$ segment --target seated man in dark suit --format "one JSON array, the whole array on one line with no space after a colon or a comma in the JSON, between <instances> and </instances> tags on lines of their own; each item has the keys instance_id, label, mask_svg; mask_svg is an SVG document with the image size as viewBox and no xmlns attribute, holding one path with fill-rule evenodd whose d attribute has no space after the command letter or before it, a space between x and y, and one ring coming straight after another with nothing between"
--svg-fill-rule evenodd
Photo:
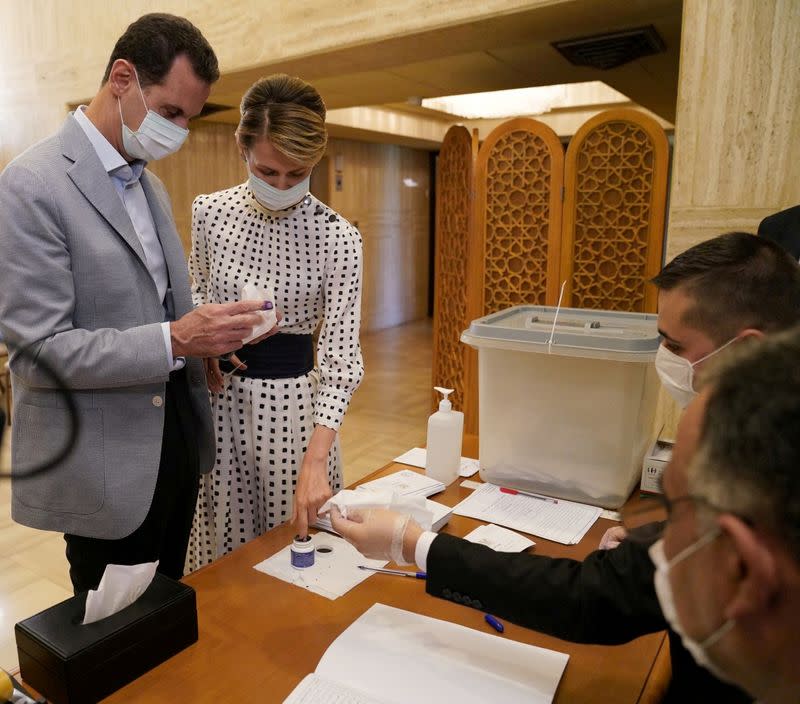
<instances>
[{"instance_id":1,"label":"seated man in dark suit","mask_svg":"<svg viewBox=\"0 0 800 704\"><path fill-rule=\"evenodd\" d=\"M414 562L427 573L426 589L428 593L485 610L530 628L572 641L615 645L668 627L657 599L653 581L654 567L647 550L656 537L646 540L625 540L617 549L593 551L583 562L528 554L497 553L487 547L445 534L424 533L413 521L405 529L401 556L390 551L399 515L389 511L374 511L368 516L347 520L332 512L333 527L367 556ZM736 347L740 341L787 329L800 322L800 265L776 244L745 233L728 233L692 247L669 263L653 281L659 288L659 330L664 338L655 363L666 388L684 407L694 394L692 378L722 347ZM744 692L723 683L695 664L676 633L669 629L673 674L667 701L752 701ZM669 372L681 364L690 368L683 375Z\"/></svg>"},{"instance_id":2,"label":"seated man in dark suit","mask_svg":"<svg viewBox=\"0 0 800 704\"><path fill-rule=\"evenodd\" d=\"M775 242L780 245L796 259L800 259L800 205L784 210L764 218L758 228L758 235Z\"/></svg>"}]
</instances>

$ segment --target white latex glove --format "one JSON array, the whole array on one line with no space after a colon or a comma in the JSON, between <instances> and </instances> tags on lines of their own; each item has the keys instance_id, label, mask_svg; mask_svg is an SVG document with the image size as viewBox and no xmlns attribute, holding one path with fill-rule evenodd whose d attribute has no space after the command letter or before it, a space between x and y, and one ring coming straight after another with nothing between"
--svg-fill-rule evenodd
<instances>
[{"instance_id":1,"label":"white latex glove","mask_svg":"<svg viewBox=\"0 0 800 704\"><path fill-rule=\"evenodd\" d=\"M347 519L343 517L337 507L333 506L330 511L332 527L364 556L373 559L391 560L399 565L412 564L412 560L407 560L404 555L404 538L413 537L413 546L406 550L405 553L413 556L413 548L422 532L421 527L406 514L402 514L386 509L349 510Z\"/></svg>"},{"instance_id":2,"label":"white latex glove","mask_svg":"<svg viewBox=\"0 0 800 704\"><path fill-rule=\"evenodd\" d=\"M627 532L623 526L614 526L605 532L599 544L599 549L603 550L607 550L615 548L627 537Z\"/></svg>"}]
</instances>

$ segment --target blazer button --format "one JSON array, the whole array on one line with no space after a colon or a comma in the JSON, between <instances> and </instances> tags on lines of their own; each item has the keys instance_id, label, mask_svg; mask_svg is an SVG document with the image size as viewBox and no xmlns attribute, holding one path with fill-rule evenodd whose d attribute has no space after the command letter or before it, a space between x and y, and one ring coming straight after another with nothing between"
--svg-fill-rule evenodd
<instances>
[{"instance_id":1,"label":"blazer button","mask_svg":"<svg viewBox=\"0 0 800 704\"><path fill-rule=\"evenodd\" d=\"M152 403L154 407L160 408L163 404L163 400L161 396L154 396L152 399Z\"/></svg>"}]
</instances>

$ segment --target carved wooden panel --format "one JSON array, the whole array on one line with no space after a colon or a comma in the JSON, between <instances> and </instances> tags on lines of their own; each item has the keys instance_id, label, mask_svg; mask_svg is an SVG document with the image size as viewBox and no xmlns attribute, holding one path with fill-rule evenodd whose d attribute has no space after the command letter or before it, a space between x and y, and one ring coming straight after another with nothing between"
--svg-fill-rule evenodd
<instances>
[{"instance_id":1,"label":"carved wooden panel","mask_svg":"<svg viewBox=\"0 0 800 704\"><path fill-rule=\"evenodd\" d=\"M481 147L476 164L476 248L472 272L475 289L471 294L471 310L476 317L521 304L553 304L558 296L561 217L561 189L563 177L563 148L555 133L545 124L526 118L519 118L505 122L490 133Z\"/></svg>"},{"instance_id":2,"label":"carved wooden panel","mask_svg":"<svg viewBox=\"0 0 800 704\"><path fill-rule=\"evenodd\" d=\"M644 312L656 312L657 292L648 281L661 270L667 185L668 147L666 135L657 122L640 111L620 109L602 112L584 124L571 141L566 156L561 278L568 281L563 305L584 308Z\"/></svg>"},{"instance_id":3,"label":"carved wooden panel","mask_svg":"<svg viewBox=\"0 0 800 704\"><path fill-rule=\"evenodd\" d=\"M447 132L440 151L437 165L436 204L436 241L435 266L433 384L454 389L451 398L455 409L464 409L466 350L460 340L461 333L469 324L467 308L467 287L470 240L472 230L474 155L473 140L468 130L461 126L453 126Z\"/></svg>"}]
</instances>

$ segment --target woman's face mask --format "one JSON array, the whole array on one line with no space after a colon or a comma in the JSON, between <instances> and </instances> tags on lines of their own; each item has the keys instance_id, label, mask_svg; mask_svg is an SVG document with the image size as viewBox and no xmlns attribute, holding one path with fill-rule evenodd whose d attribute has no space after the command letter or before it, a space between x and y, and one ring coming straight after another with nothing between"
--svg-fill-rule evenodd
<instances>
[{"instance_id":1,"label":"woman's face mask","mask_svg":"<svg viewBox=\"0 0 800 704\"><path fill-rule=\"evenodd\" d=\"M664 616L672 629L681 637L683 645L690 653L698 664L710 671L721 680L731 681L709 658L708 649L721 639L734 626L734 621L729 619L702 641L697 641L686 634L680 624L669 575L672 568L706 545L710 543L721 534L718 528L703 536L668 561L664 553L663 540L659 540L650 547L649 554L655 567L654 581L657 597Z\"/></svg>"},{"instance_id":2,"label":"woman's face mask","mask_svg":"<svg viewBox=\"0 0 800 704\"><path fill-rule=\"evenodd\" d=\"M655 364L657 372L662 384L675 401L684 409L698 393L694 389L694 372L695 366L708 359L727 347L738 338L734 337L718 348L694 362L690 362L686 359L679 356L670 350L663 344L659 345L656 355Z\"/></svg>"},{"instance_id":3,"label":"woman's face mask","mask_svg":"<svg viewBox=\"0 0 800 704\"><path fill-rule=\"evenodd\" d=\"M255 198L266 208L273 211L285 210L299 203L309 191L310 183L310 172L304 179L293 186L285 190L278 189L257 176L251 171L248 163L249 181L249 186Z\"/></svg>"}]
</instances>

